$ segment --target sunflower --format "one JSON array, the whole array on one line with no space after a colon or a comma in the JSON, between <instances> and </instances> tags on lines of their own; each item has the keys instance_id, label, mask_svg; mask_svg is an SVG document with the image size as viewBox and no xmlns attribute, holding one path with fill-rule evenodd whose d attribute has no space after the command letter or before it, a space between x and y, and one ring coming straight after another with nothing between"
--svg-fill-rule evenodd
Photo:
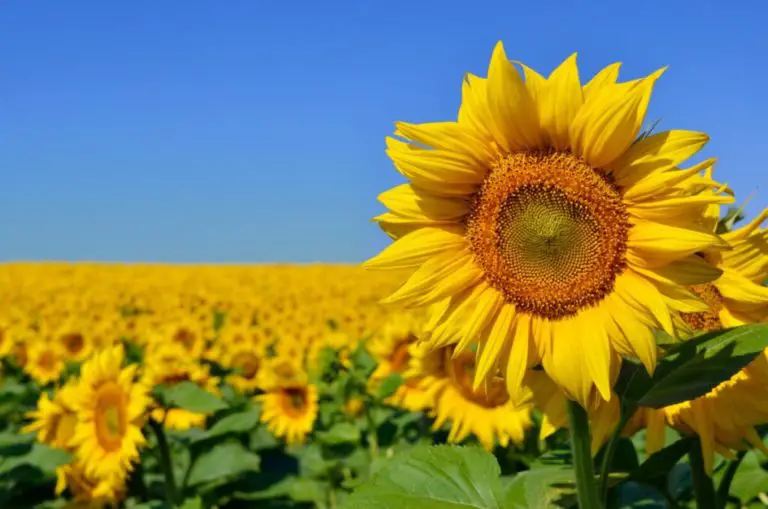
<instances>
[{"instance_id":1,"label":"sunflower","mask_svg":"<svg viewBox=\"0 0 768 509\"><path fill-rule=\"evenodd\" d=\"M450 420L451 424L448 440L452 442L461 442L471 434L475 435L486 449L492 449L497 438L501 446L506 446L511 442L520 444L523 440L525 432L532 424L530 405L519 405L513 402L507 393L505 385L499 378L489 380L481 390L473 388L472 380L476 366L476 355L468 349L457 353L451 346L431 350L423 343L417 343L411 347L412 358L407 376L418 378L422 386L432 396L435 419L433 429L438 430Z\"/></svg>"},{"instance_id":2,"label":"sunflower","mask_svg":"<svg viewBox=\"0 0 768 509\"><path fill-rule=\"evenodd\" d=\"M650 372L657 363L653 327L675 334L669 310L682 298L690 300L689 311L705 309L683 287L710 282L720 273L692 255L706 248L726 249L728 244L696 221L709 203L731 203L732 197L699 193L701 185L717 186L699 173L714 163L710 159L683 171L677 166L701 149L709 137L697 132L671 131L638 138L653 87L663 71L632 81L617 83L620 63L610 65L582 87L574 55L566 59L547 79L525 66L523 80L498 43L491 59L487 79L468 75L457 121L422 124L398 123L395 134L403 139L388 138L388 152L398 171L411 181L379 195L388 212L375 219L396 241L367 263L368 268L410 269L410 278L384 302L413 307L432 305L429 344L434 348L459 342L459 351L479 338L478 364L473 385L477 387L500 368L512 397L521 391L525 370L539 363L565 393L586 407L595 393L608 401L621 355L638 357Z\"/></svg>"},{"instance_id":3,"label":"sunflower","mask_svg":"<svg viewBox=\"0 0 768 509\"><path fill-rule=\"evenodd\" d=\"M154 348L151 354L145 358L145 366L141 380L147 391L160 384L170 386L185 381L192 382L212 393L217 393L218 378L210 376L208 367L200 364L196 358L189 357L183 346L177 343L170 343ZM162 423L167 429L185 430L195 427L204 427L207 418L206 414L193 412L182 408L174 408L166 409L159 406L150 411L151 418Z\"/></svg>"},{"instance_id":4,"label":"sunflower","mask_svg":"<svg viewBox=\"0 0 768 509\"><path fill-rule=\"evenodd\" d=\"M377 335L373 336L365 345L378 364L369 381L369 389L374 392L380 383L391 375L396 374L404 375L408 369L411 355L411 348L418 339L421 323L413 315L400 313L392 316ZM420 386L418 378L411 377L404 380L395 393L387 399L386 403L395 406L399 406L407 410L416 412L426 408L430 402L430 395Z\"/></svg>"},{"instance_id":5,"label":"sunflower","mask_svg":"<svg viewBox=\"0 0 768 509\"><path fill-rule=\"evenodd\" d=\"M314 385L305 383L292 383L281 386L273 386L265 393L254 397L254 401L262 403L261 420L276 437L284 438L289 445L301 444L307 435L311 432L318 413L318 394L317 389Z\"/></svg>"},{"instance_id":6,"label":"sunflower","mask_svg":"<svg viewBox=\"0 0 768 509\"><path fill-rule=\"evenodd\" d=\"M123 368L124 354L122 346L114 346L96 354L83 364L74 404L78 420L70 444L75 450L76 459L85 476L95 481L106 481L110 483L125 479L134 462L139 458L139 448L147 442L141 432L148 401L145 386L134 381L137 365L133 364Z\"/></svg>"},{"instance_id":7,"label":"sunflower","mask_svg":"<svg viewBox=\"0 0 768 509\"><path fill-rule=\"evenodd\" d=\"M231 346L222 360L222 365L226 367L236 369L238 373L232 374L227 376L226 381L231 385L242 392L251 392L257 388L259 380L258 376L260 368L263 362L263 354L256 346L248 344L243 344L236 346Z\"/></svg>"},{"instance_id":8,"label":"sunflower","mask_svg":"<svg viewBox=\"0 0 768 509\"><path fill-rule=\"evenodd\" d=\"M81 362L89 356L92 350L92 344L89 337L85 333L85 325L81 321L71 320L59 327L57 331L53 334L53 340L60 348L67 360Z\"/></svg>"},{"instance_id":9,"label":"sunflower","mask_svg":"<svg viewBox=\"0 0 768 509\"><path fill-rule=\"evenodd\" d=\"M126 489L124 481L113 479L93 479L86 474L82 467L77 464L68 464L56 469L57 480L55 490L56 494L61 495L66 489L70 492L73 502L66 506L75 509L100 509L106 507L114 507L126 497Z\"/></svg>"},{"instance_id":10,"label":"sunflower","mask_svg":"<svg viewBox=\"0 0 768 509\"><path fill-rule=\"evenodd\" d=\"M75 409L75 399L77 392L77 382L74 378L65 385L55 392L53 400L50 399L47 393L43 392L38 401L36 410L29 412L26 416L33 420L21 430L24 432L36 432L38 441L47 445L65 450L70 450L70 441L73 435L77 421L77 417Z\"/></svg>"},{"instance_id":11,"label":"sunflower","mask_svg":"<svg viewBox=\"0 0 768 509\"><path fill-rule=\"evenodd\" d=\"M766 450L755 429L755 425L768 423L768 358L768 348L744 369L700 398L666 407L661 410L668 424L684 433L696 433L700 438L705 467L711 474L715 451L726 457L733 457L732 450L742 449L748 444ZM682 320L693 334L767 320L768 312L768 288L761 285L768 276L768 230L759 227L768 217L768 209L747 225L722 235L734 248L729 252L703 251L700 255L723 273L713 283L691 287L710 306L705 312L681 314ZM636 427L646 424L651 434L650 420L655 418L653 432L656 438L651 448L663 447L663 435L654 411L641 409L642 416L637 418L640 422L631 423ZM720 211L715 207L710 207L707 216L710 227L714 229Z\"/></svg>"},{"instance_id":12,"label":"sunflower","mask_svg":"<svg viewBox=\"0 0 768 509\"><path fill-rule=\"evenodd\" d=\"M42 338L41 340L32 343L28 348L26 352L27 360L24 365L24 370L34 379L42 385L46 385L59 379L65 367L65 359L62 351L57 345Z\"/></svg>"}]
</instances>

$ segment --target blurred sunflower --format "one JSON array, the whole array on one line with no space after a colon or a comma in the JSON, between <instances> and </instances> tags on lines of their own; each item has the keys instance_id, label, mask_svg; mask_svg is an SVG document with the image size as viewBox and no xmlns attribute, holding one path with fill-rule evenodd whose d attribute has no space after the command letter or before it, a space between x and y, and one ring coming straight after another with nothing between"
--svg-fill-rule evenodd
<instances>
[{"instance_id":1,"label":"blurred sunflower","mask_svg":"<svg viewBox=\"0 0 768 509\"><path fill-rule=\"evenodd\" d=\"M433 429L437 430L450 420L449 442L461 442L471 434L475 435L484 447L489 450L493 448L496 440L503 446L507 446L510 442L518 444L523 441L526 429L532 426L531 411L530 405L517 405L512 402L506 390L505 384L498 378L490 379L481 389L475 389L472 382L476 365L476 355L468 349L456 354L453 347L447 347L431 350L423 343L417 343L411 348L412 358L408 376L420 379L422 387L432 396L435 419Z\"/></svg>"},{"instance_id":2,"label":"blurred sunflower","mask_svg":"<svg viewBox=\"0 0 768 509\"><path fill-rule=\"evenodd\" d=\"M57 480L55 490L56 494L60 495L67 489L70 493L72 500L66 507L73 509L101 509L107 507L114 507L126 497L126 486L122 480L114 479L94 479L88 476L82 467L77 464L69 464L58 468L56 472Z\"/></svg>"},{"instance_id":3,"label":"blurred sunflower","mask_svg":"<svg viewBox=\"0 0 768 509\"><path fill-rule=\"evenodd\" d=\"M258 376L262 362L263 354L253 345L243 344L235 347L231 347L226 355L221 362L224 367L237 369L237 372L226 377L226 381L231 385L242 392L253 392L258 386L259 380Z\"/></svg>"},{"instance_id":4,"label":"blurred sunflower","mask_svg":"<svg viewBox=\"0 0 768 509\"><path fill-rule=\"evenodd\" d=\"M62 351L60 347L46 338L41 338L37 341L32 342L26 351L27 360L24 364L24 370L34 379L42 385L46 385L59 379L65 367L65 359Z\"/></svg>"},{"instance_id":5,"label":"blurred sunflower","mask_svg":"<svg viewBox=\"0 0 768 509\"><path fill-rule=\"evenodd\" d=\"M285 439L289 445L299 444L303 442L306 436L311 432L318 413L318 392L314 385L306 383L293 383L287 385L273 386L265 393L254 397L255 401L259 402L263 405L260 419L276 437Z\"/></svg>"},{"instance_id":6,"label":"blurred sunflower","mask_svg":"<svg viewBox=\"0 0 768 509\"><path fill-rule=\"evenodd\" d=\"M421 124L398 123L395 134L406 141L388 138L388 153L397 168L410 181L379 196L389 211L375 219L396 241L366 264L371 268L411 269L410 277L386 302L416 307L433 304L429 344L434 348L457 343L460 351L479 338L478 361L473 384L475 388L501 368L511 395L517 398L527 369L539 363L565 393L586 407L595 393L609 401L620 355L639 357L649 372L655 368L657 352L652 331L656 327L675 335L671 313L680 297L691 301L689 312L706 309L684 287L713 281L720 273L692 255L705 249L727 249L727 243L696 222L707 204L733 202L730 196L697 193L702 184L716 187L699 173L713 163L709 160L682 171L678 167L708 141L706 134L675 130L638 138L653 87L662 70L634 81L617 82L620 63L609 65L582 87L574 53L547 78L524 66L524 81L498 43L491 59L487 79L467 75L457 122Z\"/></svg>"},{"instance_id":7,"label":"blurred sunflower","mask_svg":"<svg viewBox=\"0 0 768 509\"><path fill-rule=\"evenodd\" d=\"M89 356L92 350L92 344L85 333L86 325L83 320L71 319L63 324L56 330L52 336L53 342L57 344L65 357L70 361L81 362Z\"/></svg>"},{"instance_id":8,"label":"blurred sunflower","mask_svg":"<svg viewBox=\"0 0 768 509\"><path fill-rule=\"evenodd\" d=\"M199 363L198 359L189 356L184 347L176 342L156 347L146 359L141 379L142 384L148 392L154 387L161 384L171 386L184 381L192 382L212 393L217 393L218 378L210 375L208 367ZM155 421L163 423L167 429L186 430L193 427L205 427L206 414L193 412L182 408L174 408L166 409L159 406L151 410L150 415Z\"/></svg>"},{"instance_id":9,"label":"blurred sunflower","mask_svg":"<svg viewBox=\"0 0 768 509\"><path fill-rule=\"evenodd\" d=\"M133 364L123 368L124 354L122 346L115 346L97 353L83 364L74 404L78 420L70 444L76 451L76 459L85 476L95 481L108 481L123 480L132 468L132 463L139 459L139 450L146 442L141 430L145 416L148 400L145 387L134 380L138 365Z\"/></svg>"},{"instance_id":10,"label":"blurred sunflower","mask_svg":"<svg viewBox=\"0 0 768 509\"><path fill-rule=\"evenodd\" d=\"M369 389L374 393L380 383L391 375L396 374L404 375L408 369L411 356L411 348L417 341L420 330L421 322L409 314L399 313L393 315L388 322L384 324L380 332L367 341L366 346L378 364L369 381ZM399 406L410 411L419 411L427 407L431 401L431 395L421 387L418 378L411 377L405 379L395 393L386 400L387 405Z\"/></svg>"},{"instance_id":11,"label":"blurred sunflower","mask_svg":"<svg viewBox=\"0 0 768 509\"><path fill-rule=\"evenodd\" d=\"M77 418L75 405L77 392L77 383L76 379L70 379L66 384L55 392L53 400L51 400L46 392L42 393L38 401L36 410L29 412L26 416L33 420L23 428L21 432L36 432L38 441L45 444L64 450L71 450L70 441L74 434Z\"/></svg>"}]
</instances>

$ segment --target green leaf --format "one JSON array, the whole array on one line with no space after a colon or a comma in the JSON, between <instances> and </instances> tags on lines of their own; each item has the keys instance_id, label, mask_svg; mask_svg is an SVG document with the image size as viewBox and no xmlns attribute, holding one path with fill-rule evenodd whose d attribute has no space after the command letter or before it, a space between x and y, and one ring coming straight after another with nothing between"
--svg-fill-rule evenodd
<instances>
[{"instance_id":1,"label":"green leaf","mask_svg":"<svg viewBox=\"0 0 768 509\"><path fill-rule=\"evenodd\" d=\"M558 502L574 493L572 485L574 481L574 475L571 469L558 466L542 466L535 469L522 472L516 475L512 483L507 486L504 509L522 508L537 509L547 509L559 507Z\"/></svg>"},{"instance_id":2,"label":"green leaf","mask_svg":"<svg viewBox=\"0 0 768 509\"><path fill-rule=\"evenodd\" d=\"M247 450L239 442L225 442L216 446L200 455L194 463L190 472L187 484L192 486L237 475L249 471L259 471L260 465L260 460L259 456Z\"/></svg>"},{"instance_id":3,"label":"green leaf","mask_svg":"<svg viewBox=\"0 0 768 509\"><path fill-rule=\"evenodd\" d=\"M325 484L317 480L302 478L296 478L289 486L287 495L293 500L299 502L309 502L324 501L326 498L326 488Z\"/></svg>"},{"instance_id":4,"label":"green leaf","mask_svg":"<svg viewBox=\"0 0 768 509\"><path fill-rule=\"evenodd\" d=\"M384 399L394 394L404 381L404 378L398 373L392 373L379 384L376 395L378 399Z\"/></svg>"},{"instance_id":5,"label":"green leaf","mask_svg":"<svg viewBox=\"0 0 768 509\"><path fill-rule=\"evenodd\" d=\"M363 341L360 341L355 351L350 356L350 360L357 371L360 371L367 376L373 372L377 365L377 361L373 358L365 347Z\"/></svg>"},{"instance_id":6,"label":"green leaf","mask_svg":"<svg viewBox=\"0 0 768 509\"><path fill-rule=\"evenodd\" d=\"M656 478L666 476L680 460L690 450L691 442L696 439L692 437L685 437L649 456L640 466L640 467L631 474L631 478L636 481L647 481Z\"/></svg>"},{"instance_id":7,"label":"green leaf","mask_svg":"<svg viewBox=\"0 0 768 509\"><path fill-rule=\"evenodd\" d=\"M24 454L0 458L0 475L9 473L16 468L27 467L31 467L46 475L53 475L58 467L66 464L70 462L72 458L70 454L62 450L50 447L40 443L34 443Z\"/></svg>"},{"instance_id":8,"label":"green leaf","mask_svg":"<svg viewBox=\"0 0 768 509\"><path fill-rule=\"evenodd\" d=\"M200 441L223 436L230 434L243 433L248 433L254 430L258 425L260 417L260 410L256 407L252 407L242 412L238 412L227 416L214 424L209 430L199 437L196 441Z\"/></svg>"},{"instance_id":9,"label":"green leaf","mask_svg":"<svg viewBox=\"0 0 768 509\"><path fill-rule=\"evenodd\" d=\"M322 442L329 445L335 445L345 443L357 443L360 439L360 429L353 424L345 422L334 424L329 431L318 431L316 434L317 438Z\"/></svg>"},{"instance_id":10,"label":"green leaf","mask_svg":"<svg viewBox=\"0 0 768 509\"><path fill-rule=\"evenodd\" d=\"M163 404L168 407L178 407L193 412L207 414L211 414L219 410L226 408L226 404L214 395L190 381L184 381L169 387L162 385L156 387L153 392L157 395L157 399Z\"/></svg>"},{"instance_id":11,"label":"green leaf","mask_svg":"<svg viewBox=\"0 0 768 509\"><path fill-rule=\"evenodd\" d=\"M745 456L736 472L736 475L732 481L729 492L733 496L737 496L744 506L759 494L764 492L768 492L768 472L762 468L759 455L754 451L749 451Z\"/></svg>"},{"instance_id":12,"label":"green leaf","mask_svg":"<svg viewBox=\"0 0 768 509\"><path fill-rule=\"evenodd\" d=\"M202 500L199 498L194 498L192 499L188 499L184 501L180 507L180 509L202 509L204 508Z\"/></svg>"},{"instance_id":13,"label":"green leaf","mask_svg":"<svg viewBox=\"0 0 768 509\"><path fill-rule=\"evenodd\" d=\"M664 496L656 489L648 485L635 482L626 482L614 489L614 500L612 506L621 509L667 509L669 506Z\"/></svg>"},{"instance_id":14,"label":"green leaf","mask_svg":"<svg viewBox=\"0 0 768 509\"><path fill-rule=\"evenodd\" d=\"M350 496L343 507L349 509L363 508L372 509L502 509L500 494L502 490L499 466L494 456L480 448L440 445L428 447L419 446L392 458Z\"/></svg>"},{"instance_id":15,"label":"green leaf","mask_svg":"<svg viewBox=\"0 0 768 509\"><path fill-rule=\"evenodd\" d=\"M752 324L739 327L707 333L687 341L669 350L669 354L661 360L652 380L651 387L636 401L639 406L658 408L690 400L704 395L721 383L729 379L753 360L768 346L768 324Z\"/></svg>"}]
</instances>

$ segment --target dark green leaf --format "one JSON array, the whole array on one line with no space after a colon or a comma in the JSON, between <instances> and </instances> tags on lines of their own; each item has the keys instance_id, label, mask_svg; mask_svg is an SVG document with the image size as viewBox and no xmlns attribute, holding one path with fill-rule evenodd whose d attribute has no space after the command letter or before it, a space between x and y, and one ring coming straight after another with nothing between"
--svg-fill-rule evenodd
<instances>
[{"instance_id":1,"label":"dark green leaf","mask_svg":"<svg viewBox=\"0 0 768 509\"><path fill-rule=\"evenodd\" d=\"M739 327L707 333L685 342L674 348L661 360L654 376L652 385L636 402L641 406L659 408L700 397L731 377L748 364L768 346L768 324L751 324Z\"/></svg>"},{"instance_id":2,"label":"dark green leaf","mask_svg":"<svg viewBox=\"0 0 768 509\"><path fill-rule=\"evenodd\" d=\"M357 349L350 355L350 360L355 368L357 370L366 375L370 375L376 367L377 363L364 346L364 342L361 341L358 345Z\"/></svg>"},{"instance_id":3,"label":"dark green leaf","mask_svg":"<svg viewBox=\"0 0 768 509\"><path fill-rule=\"evenodd\" d=\"M350 509L364 508L369 509L401 509L408 508L431 509L502 509L501 495L500 469L494 457L480 448L439 445L428 447L416 447L391 459L373 475L372 479L361 486L348 498L344 507Z\"/></svg>"},{"instance_id":4,"label":"dark green leaf","mask_svg":"<svg viewBox=\"0 0 768 509\"><path fill-rule=\"evenodd\" d=\"M247 450L239 442L225 442L216 446L200 455L194 463L189 474L188 485L192 486L237 475L249 471L258 471L260 466L260 460L259 456Z\"/></svg>"},{"instance_id":5,"label":"dark green leaf","mask_svg":"<svg viewBox=\"0 0 768 509\"><path fill-rule=\"evenodd\" d=\"M293 500L299 502L311 502L324 501L326 498L326 488L325 484L313 479L297 478L290 485L287 495Z\"/></svg>"},{"instance_id":6,"label":"dark green leaf","mask_svg":"<svg viewBox=\"0 0 768 509\"><path fill-rule=\"evenodd\" d=\"M241 433L247 433L253 431L259 423L260 413L259 408L255 407L251 407L245 411L228 415L216 423L206 432L196 440L205 440L230 434Z\"/></svg>"},{"instance_id":7,"label":"dark green leaf","mask_svg":"<svg viewBox=\"0 0 768 509\"><path fill-rule=\"evenodd\" d=\"M514 481L507 486L504 509L520 508L539 509L548 509L560 507L559 503L565 497L572 495L575 491L572 486L574 478L572 469L557 466L542 466L536 469L522 472L516 475Z\"/></svg>"},{"instance_id":8,"label":"dark green leaf","mask_svg":"<svg viewBox=\"0 0 768 509\"><path fill-rule=\"evenodd\" d=\"M660 477L665 477L670 471L690 449L691 443L695 439L691 437L685 437L649 456L641 466L631 474L631 478L636 481L646 481Z\"/></svg>"},{"instance_id":9,"label":"dark green leaf","mask_svg":"<svg viewBox=\"0 0 768 509\"><path fill-rule=\"evenodd\" d=\"M31 467L46 475L53 475L58 467L67 464L72 460L71 455L66 452L59 449L53 448L40 443L34 443L26 452L25 454L5 457L0 459L0 474L5 474L15 469L25 467Z\"/></svg>"},{"instance_id":10,"label":"dark green leaf","mask_svg":"<svg viewBox=\"0 0 768 509\"><path fill-rule=\"evenodd\" d=\"M667 509L669 506L664 496L656 489L648 485L630 481L622 484L614 489L614 498L612 506L618 509Z\"/></svg>"},{"instance_id":11,"label":"dark green leaf","mask_svg":"<svg viewBox=\"0 0 768 509\"><path fill-rule=\"evenodd\" d=\"M192 382L184 381L169 387L161 385L156 387L153 392L157 395L157 399L163 404L169 407L176 407L198 413L210 414L222 409L226 408L226 404L214 395Z\"/></svg>"}]
</instances>

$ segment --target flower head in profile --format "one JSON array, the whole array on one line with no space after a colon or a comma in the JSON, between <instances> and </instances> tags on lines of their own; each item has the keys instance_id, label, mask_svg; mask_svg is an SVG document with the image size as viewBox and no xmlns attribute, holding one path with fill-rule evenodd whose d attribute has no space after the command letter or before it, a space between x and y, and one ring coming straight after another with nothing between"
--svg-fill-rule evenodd
<instances>
[{"instance_id":1,"label":"flower head in profile","mask_svg":"<svg viewBox=\"0 0 768 509\"><path fill-rule=\"evenodd\" d=\"M609 401L621 356L638 357L650 372L655 368L657 351L652 330L658 328L676 335L672 315L680 298L691 312L706 309L685 287L713 281L720 272L693 254L706 250L728 249L728 244L699 221L707 204L732 202L732 196L700 192L719 185L701 173L714 164L711 159L682 170L679 166L702 148L709 138L698 132L670 131L639 138L652 90L661 70L641 79L618 82L619 63L608 66L583 85L573 54L546 78L522 65L523 77L497 44L486 78L467 75L457 121L421 124L397 123L396 137L387 139L387 151L398 171L410 181L379 196L389 211L375 220L396 241L366 264L370 268L410 270L408 278L386 301L408 307L431 307L427 340L433 349L456 343L459 351L478 341L478 357L474 388L500 370L512 397L518 399L526 369L538 364L567 395L587 407L595 396Z\"/></svg>"}]
</instances>

